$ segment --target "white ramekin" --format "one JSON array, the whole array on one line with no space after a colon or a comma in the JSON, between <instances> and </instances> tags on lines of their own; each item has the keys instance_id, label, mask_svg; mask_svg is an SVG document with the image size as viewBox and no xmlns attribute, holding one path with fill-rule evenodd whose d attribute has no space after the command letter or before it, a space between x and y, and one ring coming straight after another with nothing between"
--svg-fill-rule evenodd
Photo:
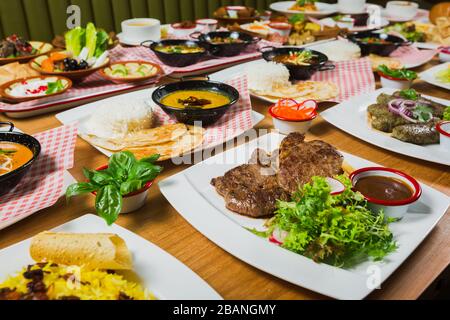
<instances>
[{"instance_id":1,"label":"white ramekin","mask_svg":"<svg viewBox=\"0 0 450 320\"><path fill-rule=\"evenodd\" d=\"M436 128L440 135L440 147L443 151L448 152L450 153L450 121L442 121L437 124Z\"/></svg>"},{"instance_id":2,"label":"white ramekin","mask_svg":"<svg viewBox=\"0 0 450 320\"><path fill-rule=\"evenodd\" d=\"M213 32L217 30L218 22L218 20L214 19L198 19L197 21L196 19L197 29L202 29L202 32L208 33L209 32Z\"/></svg>"},{"instance_id":3,"label":"white ramekin","mask_svg":"<svg viewBox=\"0 0 450 320\"><path fill-rule=\"evenodd\" d=\"M411 86L413 82L413 80L409 80L397 79L389 77L381 73L379 73L382 87L385 88L391 88L401 90L409 89Z\"/></svg>"},{"instance_id":4,"label":"white ramekin","mask_svg":"<svg viewBox=\"0 0 450 320\"><path fill-rule=\"evenodd\" d=\"M275 114L272 110L277 106L275 105L269 108L269 114L272 116L274 128L283 134L289 134L295 132L299 133L304 134L310 129L314 120L317 116L317 112L313 113L310 118L303 120L293 120L285 118Z\"/></svg>"},{"instance_id":5,"label":"white ramekin","mask_svg":"<svg viewBox=\"0 0 450 320\"><path fill-rule=\"evenodd\" d=\"M386 5L386 12L389 16L396 17L404 19L412 19L417 15L419 6L417 3L409 1L389 1Z\"/></svg>"}]
</instances>

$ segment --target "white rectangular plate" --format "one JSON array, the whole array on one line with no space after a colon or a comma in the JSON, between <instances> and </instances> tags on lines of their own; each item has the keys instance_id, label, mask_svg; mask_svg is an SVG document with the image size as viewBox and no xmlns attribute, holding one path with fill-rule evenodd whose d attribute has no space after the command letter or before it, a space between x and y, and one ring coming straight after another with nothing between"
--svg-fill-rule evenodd
<instances>
[{"instance_id":1,"label":"white rectangular plate","mask_svg":"<svg viewBox=\"0 0 450 320\"><path fill-rule=\"evenodd\" d=\"M448 69L450 68L450 62L446 63L444 63L436 66L425 71L420 74L420 79L424 81L433 85L437 86L450 90L450 83L444 83L437 80L436 75L439 72L443 70Z\"/></svg>"},{"instance_id":2,"label":"white rectangular plate","mask_svg":"<svg viewBox=\"0 0 450 320\"><path fill-rule=\"evenodd\" d=\"M450 152L444 152L439 144L421 146L401 141L391 137L387 134L372 128L368 121L367 110L368 106L375 103L378 96L382 93L391 94L397 90L383 88L371 93L358 96L348 100L319 114L328 122L340 129L364 141L385 149L408 156L445 165L450 165ZM424 95L424 97L428 98L445 105L450 105L450 101Z\"/></svg>"},{"instance_id":3,"label":"white rectangular plate","mask_svg":"<svg viewBox=\"0 0 450 320\"><path fill-rule=\"evenodd\" d=\"M399 246L397 251L391 254L382 262L374 262L368 261L351 269L343 269L324 264L318 264L303 256L277 246L264 239L259 237L248 231L243 227L260 228L265 220L247 218L236 214L226 209L224 201L210 184L211 179L222 175L227 171L239 165L246 163L256 148L272 151L277 148L284 136L276 133L271 133L213 157L159 183L160 190L176 210L192 225L212 241L231 254L251 265L275 276L295 284L331 297L342 299L361 299L367 296L373 289L367 285L370 273L374 271L368 267L375 266L379 268L381 282L385 281L407 258L424 239L445 213L450 203L449 197L424 185L422 198L413 206L402 220L391 225L391 229ZM355 168L374 166L375 164L363 159L344 153L346 161Z\"/></svg>"},{"instance_id":4,"label":"white rectangular plate","mask_svg":"<svg viewBox=\"0 0 450 320\"><path fill-rule=\"evenodd\" d=\"M150 104L154 104L151 102L151 98L152 92L157 88L152 88L133 92L126 94L95 102L88 104L57 114L56 117L60 122L66 125L71 123L78 122L78 132L82 133L87 131L84 124L89 118L95 109L101 105L109 102L113 103L114 101L118 99L121 101L125 98L130 100L138 100L149 101ZM252 110L252 118L253 126L257 125L260 122L264 119L263 115ZM109 157L114 153L101 147L93 146L102 153ZM230 140L234 138L236 137L230 137ZM211 148L216 146L210 146Z\"/></svg>"},{"instance_id":5,"label":"white rectangular plate","mask_svg":"<svg viewBox=\"0 0 450 320\"><path fill-rule=\"evenodd\" d=\"M58 227L52 231L59 232L82 233L114 233L124 239L133 256L134 270L141 280L143 287L155 294L158 299L179 300L189 299L190 300L218 300L222 298L205 282L201 278L179 261L166 252L150 242L127 230L117 225L108 227L102 218L89 214ZM4 281L7 276L16 273L29 264L34 263L29 254L29 250L31 239L28 239L0 251L0 282Z\"/></svg>"}]
</instances>

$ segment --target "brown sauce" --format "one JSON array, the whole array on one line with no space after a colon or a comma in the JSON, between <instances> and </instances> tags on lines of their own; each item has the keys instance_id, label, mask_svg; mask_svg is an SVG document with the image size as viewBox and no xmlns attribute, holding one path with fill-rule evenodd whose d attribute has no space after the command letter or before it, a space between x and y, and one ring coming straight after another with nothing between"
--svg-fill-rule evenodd
<instances>
[{"instance_id":1,"label":"brown sauce","mask_svg":"<svg viewBox=\"0 0 450 320\"><path fill-rule=\"evenodd\" d=\"M393 178L389 177L377 176L368 176L359 179L355 185L355 189L367 197L379 200L394 201L398 201L405 200L411 197L414 193L410 186L398 179Z\"/></svg>"}]
</instances>

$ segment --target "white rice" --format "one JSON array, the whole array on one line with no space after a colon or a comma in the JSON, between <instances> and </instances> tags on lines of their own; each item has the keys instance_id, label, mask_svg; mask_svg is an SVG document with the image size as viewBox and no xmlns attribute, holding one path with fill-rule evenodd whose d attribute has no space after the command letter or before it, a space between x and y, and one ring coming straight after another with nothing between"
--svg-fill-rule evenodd
<instances>
[{"instance_id":1,"label":"white rice","mask_svg":"<svg viewBox=\"0 0 450 320\"><path fill-rule=\"evenodd\" d=\"M311 49L318 51L326 55L330 61L334 61L335 62L351 60L360 58L361 54L360 47L356 44L349 41L340 39L335 41L328 42L311 47Z\"/></svg>"},{"instance_id":2,"label":"white rice","mask_svg":"<svg viewBox=\"0 0 450 320\"><path fill-rule=\"evenodd\" d=\"M86 133L103 138L114 138L112 139L122 138L131 133L145 129L151 128L153 123L153 114L151 106L149 106L143 101L131 101L124 99L120 99L111 104L112 103L105 103L98 107L92 114L89 119L85 124Z\"/></svg>"},{"instance_id":3,"label":"white rice","mask_svg":"<svg viewBox=\"0 0 450 320\"><path fill-rule=\"evenodd\" d=\"M290 87L291 84L289 80L290 76L289 71L284 65L273 62L267 62L263 60L251 64L245 68L245 73L247 74L249 86L250 90L260 92L265 92L267 93L276 91L277 88Z\"/></svg>"}]
</instances>

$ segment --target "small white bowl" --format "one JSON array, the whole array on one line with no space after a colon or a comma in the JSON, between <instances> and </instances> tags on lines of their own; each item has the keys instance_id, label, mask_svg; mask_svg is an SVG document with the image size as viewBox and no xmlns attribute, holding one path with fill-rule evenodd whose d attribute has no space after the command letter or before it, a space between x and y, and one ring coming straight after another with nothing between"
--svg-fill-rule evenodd
<instances>
[{"instance_id":1,"label":"small white bowl","mask_svg":"<svg viewBox=\"0 0 450 320\"><path fill-rule=\"evenodd\" d=\"M396 78L389 77L381 73L379 73L382 87L385 88L391 88L401 90L409 89L412 86L413 80L396 79Z\"/></svg>"},{"instance_id":2,"label":"small white bowl","mask_svg":"<svg viewBox=\"0 0 450 320\"><path fill-rule=\"evenodd\" d=\"M177 38L185 38L189 37L192 33L196 32L197 28L197 25L195 24L194 23L192 27L183 27L181 23L173 23L175 24L171 24L171 28L173 36Z\"/></svg>"},{"instance_id":3,"label":"small white bowl","mask_svg":"<svg viewBox=\"0 0 450 320\"><path fill-rule=\"evenodd\" d=\"M213 32L217 30L218 22L218 20L214 19L200 19L196 20L197 27L201 29L203 33Z\"/></svg>"},{"instance_id":4,"label":"small white bowl","mask_svg":"<svg viewBox=\"0 0 450 320\"><path fill-rule=\"evenodd\" d=\"M349 29L349 30L353 29L355 24L355 20L352 18L342 18L342 19L337 21L336 24L339 28L344 29Z\"/></svg>"},{"instance_id":5,"label":"small white bowl","mask_svg":"<svg viewBox=\"0 0 450 320\"><path fill-rule=\"evenodd\" d=\"M402 172L395 169L380 167L369 167L360 169L349 175L354 187L360 178L371 176L380 176L394 178L400 180L408 185L413 191L413 195L408 199L397 201L390 201L371 198L365 195L363 195L368 202L370 208L374 213L378 213L381 209L387 218L388 217L399 219L403 218L411 205L417 201L418 201L422 194L422 189L419 183L412 177Z\"/></svg>"},{"instance_id":6,"label":"small white bowl","mask_svg":"<svg viewBox=\"0 0 450 320\"><path fill-rule=\"evenodd\" d=\"M309 130L312 125L313 121L317 116L317 112L313 113L310 118L303 120L298 120L286 118L278 115L274 112L274 108L278 105L274 105L269 108L269 112L272 117L274 126L279 132L286 135L291 133L298 132L304 134ZM309 100L302 103L314 102L317 109L317 103L313 100Z\"/></svg>"},{"instance_id":7,"label":"small white bowl","mask_svg":"<svg viewBox=\"0 0 450 320\"><path fill-rule=\"evenodd\" d=\"M126 20L121 23L122 31L121 37L127 42L131 42L139 44L142 42L147 40L158 41L161 39L161 24L160 20L155 19L151 18L138 18L136 19L132 19Z\"/></svg>"},{"instance_id":8,"label":"small white bowl","mask_svg":"<svg viewBox=\"0 0 450 320\"><path fill-rule=\"evenodd\" d=\"M440 134L440 146L442 150L450 153L450 121L442 121L437 124L436 128L437 130Z\"/></svg>"},{"instance_id":9,"label":"small white bowl","mask_svg":"<svg viewBox=\"0 0 450 320\"><path fill-rule=\"evenodd\" d=\"M144 206L146 202L148 194L148 191L153 184L154 181L150 181L145 184L143 188L127 195L123 196L122 199L123 200L121 214L125 214L130 213L136 211ZM107 165L95 169L98 171L106 170L109 166ZM91 194L96 195L95 191Z\"/></svg>"},{"instance_id":10,"label":"small white bowl","mask_svg":"<svg viewBox=\"0 0 450 320\"><path fill-rule=\"evenodd\" d=\"M450 62L450 47L446 47L448 48L442 48L439 54L439 58L441 62L445 63L446 62Z\"/></svg>"},{"instance_id":11,"label":"small white bowl","mask_svg":"<svg viewBox=\"0 0 450 320\"><path fill-rule=\"evenodd\" d=\"M284 38L288 38L290 34L292 27L289 23L281 22L273 22L269 24L270 33L279 35Z\"/></svg>"},{"instance_id":12,"label":"small white bowl","mask_svg":"<svg viewBox=\"0 0 450 320\"><path fill-rule=\"evenodd\" d=\"M419 6L417 3L408 1L389 1L386 5L386 12L388 16L397 17L397 18L406 19L412 19L417 15Z\"/></svg>"}]
</instances>

